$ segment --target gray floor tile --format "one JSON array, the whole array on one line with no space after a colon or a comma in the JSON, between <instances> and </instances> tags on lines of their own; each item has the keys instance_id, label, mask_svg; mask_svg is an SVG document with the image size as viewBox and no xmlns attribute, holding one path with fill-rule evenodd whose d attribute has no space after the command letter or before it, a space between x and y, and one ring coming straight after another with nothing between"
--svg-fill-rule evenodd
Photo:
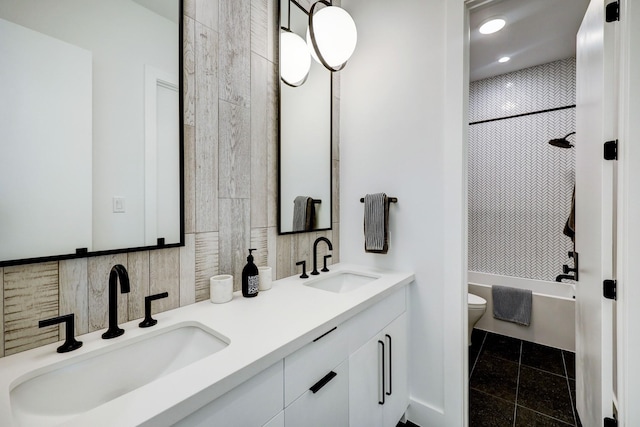
<instances>
[{"instance_id":1,"label":"gray floor tile","mask_svg":"<svg viewBox=\"0 0 640 427\"><path fill-rule=\"evenodd\" d=\"M520 359L521 340L491 333L488 332L481 353L518 363Z\"/></svg>"},{"instance_id":2,"label":"gray floor tile","mask_svg":"<svg viewBox=\"0 0 640 427\"><path fill-rule=\"evenodd\" d=\"M516 411L516 416L515 427L562 427L573 426L573 424L567 423L536 412L518 405Z\"/></svg>"},{"instance_id":3,"label":"gray floor tile","mask_svg":"<svg viewBox=\"0 0 640 427\"><path fill-rule=\"evenodd\" d=\"M470 401L469 414L469 427L512 427L514 420L513 418L515 405L511 403L490 395L474 390L470 390L469 403Z\"/></svg>"},{"instance_id":4,"label":"gray floor tile","mask_svg":"<svg viewBox=\"0 0 640 427\"><path fill-rule=\"evenodd\" d=\"M510 361L491 356L483 352L480 356L477 362L470 379L470 388L495 396L510 402L515 402L518 373L518 365Z\"/></svg>"},{"instance_id":5,"label":"gray floor tile","mask_svg":"<svg viewBox=\"0 0 640 427\"><path fill-rule=\"evenodd\" d=\"M522 355L521 364L564 376L565 372L562 354L560 349L549 347L534 343L523 341L522 350Z\"/></svg>"},{"instance_id":6,"label":"gray floor tile","mask_svg":"<svg viewBox=\"0 0 640 427\"><path fill-rule=\"evenodd\" d=\"M570 391L565 377L556 375L521 365L518 392L518 404L525 407L560 420L570 423L574 423L573 409L570 396Z\"/></svg>"}]
</instances>

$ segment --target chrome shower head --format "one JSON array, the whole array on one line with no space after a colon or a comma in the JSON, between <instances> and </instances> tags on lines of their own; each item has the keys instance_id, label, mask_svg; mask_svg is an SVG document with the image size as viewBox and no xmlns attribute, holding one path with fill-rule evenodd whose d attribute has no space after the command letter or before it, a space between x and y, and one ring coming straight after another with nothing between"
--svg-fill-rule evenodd
<instances>
[{"instance_id":1,"label":"chrome shower head","mask_svg":"<svg viewBox=\"0 0 640 427\"><path fill-rule=\"evenodd\" d=\"M571 132L562 138L558 139L551 139L549 142L550 145L561 148L571 148L575 146L569 142L566 138L571 135L575 134L575 132Z\"/></svg>"}]
</instances>

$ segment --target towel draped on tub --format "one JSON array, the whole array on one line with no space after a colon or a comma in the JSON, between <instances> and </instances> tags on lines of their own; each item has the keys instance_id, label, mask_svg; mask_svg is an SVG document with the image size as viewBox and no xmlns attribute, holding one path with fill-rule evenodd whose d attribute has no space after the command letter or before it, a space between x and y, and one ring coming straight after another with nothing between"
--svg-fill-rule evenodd
<instances>
[{"instance_id":1,"label":"towel draped on tub","mask_svg":"<svg viewBox=\"0 0 640 427\"><path fill-rule=\"evenodd\" d=\"M532 290L522 289L492 285L493 316L497 319L511 322L525 326L529 326L531 321L532 299Z\"/></svg>"}]
</instances>

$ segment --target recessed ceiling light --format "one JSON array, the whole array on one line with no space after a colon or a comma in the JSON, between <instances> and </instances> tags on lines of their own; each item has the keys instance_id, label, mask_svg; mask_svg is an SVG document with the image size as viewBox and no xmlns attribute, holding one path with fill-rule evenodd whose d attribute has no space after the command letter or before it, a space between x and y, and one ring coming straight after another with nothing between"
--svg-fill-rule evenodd
<instances>
[{"instance_id":1,"label":"recessed ceiling light","mask_svg":"<svg viewBox=\"0 0 640 427\"><path fill-rule=\"evenodd\" d=\"M509 61L510 59L510 57L506 56L502 57L497 61L500 63L504 63Z\"/></svg>"},{"instance_id":2,"label":"recessed ceiling light","mask_svg":"<svg viewBox=\"0 0 640 427\"><path fill-rule=\"evenodd\" d=\"M479 31L482 34L491 34L501 30L505 26L506 22L504 19L498 18L489 20L480 26Z\"/></svg>"}]
</instances>

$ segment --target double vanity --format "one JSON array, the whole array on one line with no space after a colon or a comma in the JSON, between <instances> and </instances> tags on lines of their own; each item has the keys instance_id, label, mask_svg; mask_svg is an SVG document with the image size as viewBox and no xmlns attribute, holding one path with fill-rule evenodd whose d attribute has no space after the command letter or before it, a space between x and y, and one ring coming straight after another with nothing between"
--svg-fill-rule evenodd
<instances>
[{"instance_id":1,"label":"double vanity","mask_svg":"<svg viewBox=\"0 0 640 427\"><path fill-rule=\"evenodd\" d=\"M262 292L255 298L243 298L238 291L230 303L216 305L206 301L154 315L159 324L150 328L139 328L137 320L120 325L127 333L115 339L103 340L99 330L79 337L85 345L75 351L61 354L56 352L56 343L0 359L0 421L3 426L136 426L201 425L284 426L383 426L395 425L407 408L406 285L413 281L413 274L336 263L329 272L305 280L295 276L275 281L271 290Z\"/></svg>"}]
</instances>

